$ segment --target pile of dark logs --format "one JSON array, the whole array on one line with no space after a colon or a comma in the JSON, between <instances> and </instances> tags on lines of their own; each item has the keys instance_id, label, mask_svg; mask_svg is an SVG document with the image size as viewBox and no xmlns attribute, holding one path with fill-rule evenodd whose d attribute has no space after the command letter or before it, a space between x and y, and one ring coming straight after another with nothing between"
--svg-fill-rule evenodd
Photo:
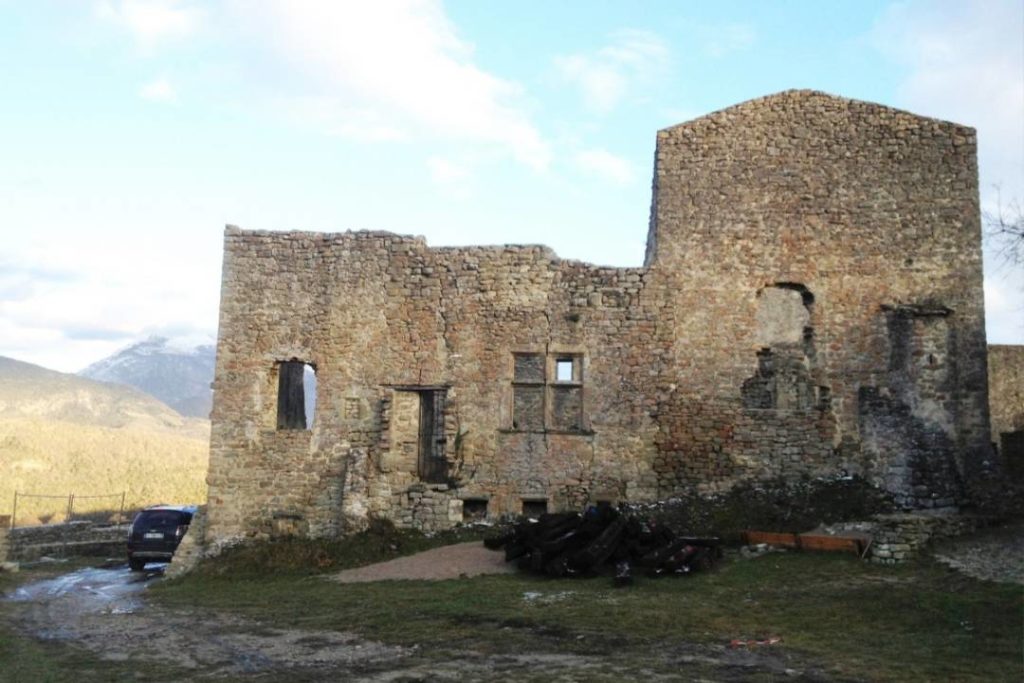
<instances>
[{"instance_id":1,"label":"pile of dark logs","mask_svg":"<svg viewBox=\"0 0 1024 683\"><path fill-rule=\"evenodd\" d=\"M667 527L618 510L608 505L587 508L583 514L572 512L542 514L538 520L527 519L516 524L510 531L484 539L485 546L493 550L504 548L506 561L517 561L519 569L556 577L589 575L614 566L615 585L626 585L632 582L634 568L641 569L649 576L678 575L709 568L722 556L719 539L679 536Z\"/></svg>"}]
</instances>

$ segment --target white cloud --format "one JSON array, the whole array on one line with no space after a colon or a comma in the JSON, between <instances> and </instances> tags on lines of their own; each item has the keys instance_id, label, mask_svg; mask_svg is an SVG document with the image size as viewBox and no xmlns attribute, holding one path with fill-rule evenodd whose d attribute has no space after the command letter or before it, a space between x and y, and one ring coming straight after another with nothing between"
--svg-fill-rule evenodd
<instances>
[{"instance_id":1,"label":"white cloud","mask_svg":"<svg viewBox=\"0 0 1024 683\"><path fill-rule=\"evenodd\" d=\"M189 3L176 0L105 0L97 4L96 13L102 18L114 22L130 33L141 48L149 50L166 41L187 37L197 29L205 12Z\"/></svg>"},{"instance_id":2,"label":"white cloud","mask_svg":"<svg viewBox=\"0 0 1024 683\"><path fill-rule=\"evenodd\" d=\"M177 102L177 93L169 81L164 78L160 78L143 85L139 90L139 94L142 98L153 102L164 103L173 103Z\"/></svg>"},{"instance_id":3,"label":"white cloud","mask_svg":"<svg viewBox=\"0 0 1024 683\"><path fill-rule=\"evenodd\" d=\"M635 84L649 82L667 67L669 59L669 49L658 36L650 32L629 29L616 32L612 37L612 42L593 54L578 54L556 57L555 67L561 77L579 88L588 107L599 112L608 112L620 103Z\"/></svg>"},{"instance_id":4,"label":"white cloud","mask_svg":"<svg viewBox=\"0 0 1024 683\"><path fill-rule=\"evenodd\" d=\"M603 149L592 149L582 151L576 154L575 159L577 165L584 171L619 185L627 185L633 182L636 175L634 167L628 160L617 156Z\"/></svg>"},{"instance_id":5,"label":"white cloud","mask_svg":"<svg viewBox=\"0 0 1024 683\"><path fill-rule=\"evenodd\" d=\"M188 259L173 248L163 248L158 255L138 252L138 245L131 245L107 254L101 242L87 246L70 242L31 249L0 264L0 282L6 277L14 281L26 274L32 277L32 287L16 291L16 296L0 298L0 354L71 373L135 340L157 333L170 332L176 335L186 329L212 334L217 320L216 283L216 259L204 256L188 264L188 277L183 277L180 265ZM174 268L163 268L162 263L179 264Z\"/></svg>"},{"instance_id":6,"label":"white cloud","mask_svg":"<svg viewBox=\"0 0 1024 683\"><path fill-rule=\"evenodd\" d=\"M278 52L296 70L301 82L292 87L308 89L299 96L308 115L322 120L332 132L370 139L422 134L496 146L526 165L541 169L548 165L551 153L523 107L521 87L478 68L472 60L472 47L459 37L437 0L380 0L364 3L345 3L322 0L266 0L235 4L238 20L246 23L259 42Z\"/></svg>"},{"instance_id":7,"label":"white cloud","mask_svg":"<svg viewBox=\"0 0 1024 683\"><path fill-rule=\"evenodd\" d=\"M977 127L982 193L991 195L991 185L1001 184L1004 198L1021 198L1024 193L1024 6L1017 0L969 0L953 2L927 2L914 0L891 7L876 23L873 38L879 50L908 69L898 91L899 104L917 112Z\"/></svg>"}]
</instances>

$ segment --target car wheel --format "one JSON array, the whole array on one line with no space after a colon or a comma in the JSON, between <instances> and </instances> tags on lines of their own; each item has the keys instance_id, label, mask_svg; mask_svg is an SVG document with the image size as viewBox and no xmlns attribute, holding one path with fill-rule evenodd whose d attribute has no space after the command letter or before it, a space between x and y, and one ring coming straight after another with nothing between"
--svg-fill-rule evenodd
<instances>
[{"instance_id":1,"label":"car wheel","mask_svg":"<svg viewBox=\"0 0 1024 683\"><path fill-rule=\"evenodd\" d=\"M143 571L146 564L144 560L135 558L129 558L129 562L130 570L136 572Z\"/></svg>"}]
</instances>

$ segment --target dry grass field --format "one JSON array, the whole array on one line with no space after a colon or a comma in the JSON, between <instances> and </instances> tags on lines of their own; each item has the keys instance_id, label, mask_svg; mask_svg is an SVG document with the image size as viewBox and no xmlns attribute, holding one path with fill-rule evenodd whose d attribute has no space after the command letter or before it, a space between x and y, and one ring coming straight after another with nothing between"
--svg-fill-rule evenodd
<instances>
[{"instance_id":1,"label":"dry grass field","mask_svg":"<svg viewBox=\"0 0 1024 683\"><path fill-rule=\"evenodd\" d=\"M124 491L126 510L158 503L204 502L209 436L209 421L184 417L156 399L130 387L93 381L0 357L0 515L12 513L15 492L49 495L55 498L19 498L16 523L22 525L64 521L68 494L76 494L75 516L102 510L117 511ZM110 494L102 499L85 497Z\"/></svg>"},{"instance_id":2,"label":"dry grass field","mask_svg":"<svg viewBox=\"0 0 1024 683\"><path fill-rule=\"evenodd\" d=\"M181 434L172 432L140 429L103 427L29 418L0 419L0 513L10 513L15 492L57 495L65 498L19 498L16 524L23 525L63 521L69 493L76 493L75 515L102 510L116 510L120 504L120 492L126 492L125 505L128 510L158 503L197 503L205 500L208 436L199 429ZM81 498L100 494L119 494L106 498Z\"/></svg>"}]
</instances>

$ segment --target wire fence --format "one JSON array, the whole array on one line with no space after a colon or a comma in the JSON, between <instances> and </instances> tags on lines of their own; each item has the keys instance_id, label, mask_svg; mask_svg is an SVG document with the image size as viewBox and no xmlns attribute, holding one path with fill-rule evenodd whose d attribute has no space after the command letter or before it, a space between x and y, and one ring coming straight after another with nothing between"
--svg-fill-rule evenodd
<instances>
[{"instance_id":1,"label":"wire fence","mask_svg":"<svg viewBox=\"0 0 1024 683\"><path fill-rule=\"evenodd\" d=\"M23 526L32 526L40 524L66 523L71 521L87 519L91 521L121 524L125 516L125 507L126 491L108 494L83 495L74 493L62 494L36 494L15 491L10 527Z\"/></svg>"}]
</instances>

